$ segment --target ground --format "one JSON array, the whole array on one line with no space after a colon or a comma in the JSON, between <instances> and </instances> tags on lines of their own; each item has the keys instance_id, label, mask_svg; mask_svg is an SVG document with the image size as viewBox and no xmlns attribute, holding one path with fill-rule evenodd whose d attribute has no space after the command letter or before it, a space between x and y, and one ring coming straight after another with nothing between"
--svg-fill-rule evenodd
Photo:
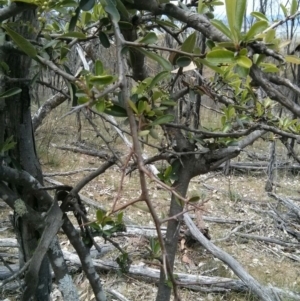
<instances>
[{"instance_id":1,"label":"ground","mask_svg":"<svg viewBox=\"0 0 300 301\"><path fill-rule=\"evenodd\" d=\"M300 292L300 255L299 247L287 247L272 243L261 242L256 239L239 236L238 233L248 234L272 238L288 242L297 242L292 237L277 228L273 218L268 214L274 205L278 209L278 202L268 196L264 189L266 178L265 172L234 172L229 176L225 176L220 170L193 178L188 191L199 191L202 201L206 201L202 212L204 216L217 218L236 222L226 223L205 221L212 241L239 261L252 276L265 285L271 285L296 292ZM44 174L49 177L49 173L75 170L85 168L97 168L104 162L99 158L58 149L56 146L70 145L76 141L77 133L76 119L73 115L60 120L61 110L56 110L47 119L43 125L36 133L37 147ZM236 278L230 269L220 261L214 258L198 244L187 247L182 243L183 236L178 243L179 249L176 259L175 272ZM154 300L157 289L155 284L150 284L140 279L134 279L125 275L109 272L101 275L106 289L113 289L118 291L130 300ZM109 210L120 186L121 170L115 166L90 183L80 192ZM144 262L157 269L157 262L144 258L150 243L147 238L122 236L115 238L130 255L135 265ZM299 176L287 171L277 171L274 190L275 194L293 197L299 205ZM218 294L195 292L184 289L181 292L182 300L256 300L249 294L224 293ZM170 199L169 193L164 191L155 183L149 180L149 192L156 209L162 217L167 216ZM118 204L124 204L139 196L139 184L137 175L134 171L130 176L125 177L122 193ZM151 218L144 206L136 205L125 210L124 215L138 225L153 226ZM107 146L96 135L86 121L82 121L82 141L86 146L105 151ZM92 300L91 291L85 278L79 271L74 275L82 300ZM0 215L1 228L0 237L14 237L8 221L9 208L2 208ZM51 178L65 184L74 185L89 171L85 171L66 176L51 176ZM250 151L266 155L266 143L259 141L251 147ZM120 139L116 138L113 144L124 157L128 153ZM72 250L65 237L60 235L63 249ZM15 294L3 293L0 298L15 301ZM113 260L119 255L117 251L107 253L105 258ZM90 221L95 219L95 208L90 207L88 212ZM110 129L110 134L104 134L107 140L115 136L114 130ZM283 149L278 145L278 153L285 157ZM248 155L244 152L239 160L246 160ZM17 251L16 250L0 249L1 253ZM61 300L56 296L56 290L52 300ZM145 148L145 152L151 155L151 150ZM162 167L158 163L157 168Z\"/></svg>"}]
</instances>

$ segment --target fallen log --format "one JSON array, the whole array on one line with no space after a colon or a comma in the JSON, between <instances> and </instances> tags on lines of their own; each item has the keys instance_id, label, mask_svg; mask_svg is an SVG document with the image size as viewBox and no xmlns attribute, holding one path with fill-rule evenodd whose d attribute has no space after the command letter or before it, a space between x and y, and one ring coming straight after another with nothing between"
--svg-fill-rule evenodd
<instances>
[{"instance_id":1,"label":"fallen log","mask_svg":"<svg viewBox=\"0 0 300 301\"><path fill-rule=\"evenodd\" d=\"M178 284L181 287L203 292L220 293L228 292L232 291L237 292L249 293L250 291L243 281L240 280L222 277L213 277L180 273L175 273ZM131 265L129 269L128 275L135 278L141 279L141 278L150 282L157 282L160 277L160 270L148 267L143 262L139 265ZM120 269L117 263L111 261L94 259L93 263L96 268L102 271L119 271ZM285 290L275 287L269 288L270 289L282 296L290 298L289 300L300 300L300 294ZM67 251L63 251L64 255L64 258L74 265L81 266L79 258L76 254Z\"/></svg>"}]
</instances>

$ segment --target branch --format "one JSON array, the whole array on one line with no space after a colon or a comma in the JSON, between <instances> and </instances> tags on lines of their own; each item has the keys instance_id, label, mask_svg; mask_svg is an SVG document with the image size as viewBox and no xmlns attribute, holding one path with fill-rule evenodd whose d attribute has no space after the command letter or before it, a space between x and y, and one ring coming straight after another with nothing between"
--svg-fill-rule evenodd
<instances>
[{"instance_id":1,"label":"branch","mask_svg":"<svg viewBox=\"0 0 300 301\"><path fill-rule=\"evenodd\" d=\"M248 274L238 262L231 256L227 253L223 251L208 240L199 230L192 221L188 214L184 214L184 220L189 229L196 240L199 241L201 245L217 258L221 260L230 267L239 278L247 285L250 290L258 296L261 300L268 301L276 301L278 300L275 294L269 289L260 285L252 276Z\"/></svg>"},{"instance_id":2,"label":"branch","mask_svg":"<svg viewBox=\"0 0 300 301\"><path fill-rule=\"evenodd\" d=\"M283 106L287 108L296 115L300 117L300 106L295 103L292 99L287 97L274 87L266 78L264 73L260 70L258 66L254 65L253 65L250 70L250 75L253 79L254 81L259 83L262 88L263 88L270 98L276 101L282 105Z\"/></svg>"},{"instance_id":3,"label":"branch","mask_svg":"<svg viewBox=\"0 0 300 301\"><path fill-rule=\"evenodd\" d=\"M36 131L40 126L45 117L47 116L49 112L58 106L66 100L68 98L58 93L57 93L45 101L43 104L33 116L32 119L33 126L33 130ZM64 87L63 92L67 92L67 88L65 88Z\"/></svg>"}]
</instances>

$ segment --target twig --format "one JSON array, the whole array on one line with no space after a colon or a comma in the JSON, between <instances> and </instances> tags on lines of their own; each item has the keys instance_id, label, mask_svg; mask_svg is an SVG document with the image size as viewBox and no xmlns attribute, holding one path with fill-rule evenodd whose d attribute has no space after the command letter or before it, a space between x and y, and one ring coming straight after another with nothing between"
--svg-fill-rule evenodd
<instances>
[{"instance_id":1,"label":"twig","mask_svg":"<svg viewBox=\"0 0 300 301\"><path fill-rule=\"evenodd\" d=\"M106 291L121 301L128 301L130 300L126 298L121 294L115 290L111 289L106 289Z\"/></svg>"}]
</instances>

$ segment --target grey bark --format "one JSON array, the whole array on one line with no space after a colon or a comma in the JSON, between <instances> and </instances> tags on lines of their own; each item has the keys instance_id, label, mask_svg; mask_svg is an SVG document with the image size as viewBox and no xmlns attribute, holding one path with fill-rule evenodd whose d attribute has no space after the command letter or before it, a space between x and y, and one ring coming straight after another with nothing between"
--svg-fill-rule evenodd
<instances>
[{"instance_id":1,"label":"grey bark","mask_svg":"<svg viewBox=\"0 0 300 301\"><path fill-rule=\"evenodd\" d=\"M15 148L9 154L19 168L25 170L40 182L42 183L42 175L40 165L36 155L31 116L31 103L28 84L25 83L17 85L22 89L22 93L6 99L5 114L5 122L4 126L5 132L5 138L13 136L17 144ZM31 60L28 56L24 55L8 44L3 49L3 54L2 58L6 62L10 69L10 76L14 78L27 78L29 74L29 69L31 64ZM21 238L20 244L25 261L29 260L37 246L39 235L35 229L27 222L20 217L16 215L15 221L15 225L20 234ZM35 39L35 31L29 29L27 22L36 28L38 24L35 10L30 6L25 6L32 9L25 10L19 16L14 19L14 24L17 25L14 29L27 39ZM45 301L49 300L51 288L51 278L48 260L46 257L42 260L39 275L39 279L34 299L40 301ZM17 184L15 189L22 199L29 206L41 212L43 206L25 187L21 187ZM4 88L8 89L13 87L17 84L7 84Z\"/></svg>"}]
</instances>

